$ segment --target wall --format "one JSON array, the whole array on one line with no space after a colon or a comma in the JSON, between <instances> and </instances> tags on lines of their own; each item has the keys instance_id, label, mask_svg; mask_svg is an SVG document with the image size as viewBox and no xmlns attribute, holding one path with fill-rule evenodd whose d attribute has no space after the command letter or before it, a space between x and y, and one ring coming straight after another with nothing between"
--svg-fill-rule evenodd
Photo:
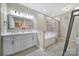
<instances>
[{"instance_id":1,"label":"wall","mask_svg":"<svg viewBox=\"0 0 79 59\"><path fill-rule=\"evenodd\" d=\"M37 29L41 31L45 31L46 29L46 21L45 17L47 17L41 14L38 14L37 24L37 26L38 24Z\"/></svg>"},{"instance_id":2,"label":"wall","mask_svg":"<svg viewBox=\"0 0 79 59\"><path fill-rule=\"evenodd\" d=\"M66 13L60 16L60 37L61 39L65 39L66 38L67 28L68 30L69 19L69 15L68 14L70 13Z\"/></svg>"},{"instance_id":3,"label":"wall","mask_svg":"<svg viewBox=\"0 0 79 59\"><path fill-rule=\"evenodd\" d=\"M79 16L77 17L78 23L78 31L77 29L78 33L78 37L79 35Z\"/></svg>"},{"instance_id":4,"label":"wall","mask_svg":"<svg viewBox=\"0 0 79 59\"><path fill-rule=\"evenodd\" d=\"M0 49L1 47L1 3L0 5Z\"/></svg>"},{"instance_id":5,"label":"wall","mask_svg":"<svg viewBox=\"0 0 79 59\"><path fill-rule=\"evenodd\" d=\"M1 33L6 33L7 31L7 7L5 3L2 3L1 6Z\"/></svg>"},{"instance_id":6,"label":"wall","mask_svg":"<svg viewBox=\"0 0 79 59\"><path fill-rule=\"evenodd\" d=\"M1 34L1 3L0 5L0 57L2 54L2 45Z\"/></svg>"}]
</instances>

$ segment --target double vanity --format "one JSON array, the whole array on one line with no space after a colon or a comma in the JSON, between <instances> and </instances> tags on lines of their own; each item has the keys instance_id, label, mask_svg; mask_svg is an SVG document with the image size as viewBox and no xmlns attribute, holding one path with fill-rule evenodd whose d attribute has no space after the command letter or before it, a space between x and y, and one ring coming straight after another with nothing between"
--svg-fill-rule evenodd
<instances>
[{"instance_id":1,"label":"double vanity","mask_svg":"<svg viewBox=\"0 0 79 59\"><path fill-rule=\"evenodd\" d=\"M26 14L28 13L25 13L24 15L23 10L17 10L17 8L11 9L13 8L8 7L8 4L6 8L6 5L1 5L4 6L5 6L7 11L4 12L4 16L7 17L4 19L7 19L3 21L3 25L4 23L3 27L4 26L7 28L3 28L1 29L6 31L4 32L5 31L1 32L5 34L1 34L2 40L3 42L2 43L3 47L2 45L3 51L3 55L12 55L18 52L22 51L26 49L35 46L33 45L37 45L37 32L33 30L35 30L35 29L34 25L35 27L34 17L30 15L30 16Z\"/></svg>"},{"instance_id":2,"label":"double vanity","mask_svg":"<svg viewBox=\"0 0 79 59\"><path fill-rule=\"evenodd\" d=\"M37 32L35 31L31 31L33 32L26 32L12 33L2 34L3 46L3 55L11 55L26 49L31 47L35 45L37 45Z\"/></svg>"}]
</instances>

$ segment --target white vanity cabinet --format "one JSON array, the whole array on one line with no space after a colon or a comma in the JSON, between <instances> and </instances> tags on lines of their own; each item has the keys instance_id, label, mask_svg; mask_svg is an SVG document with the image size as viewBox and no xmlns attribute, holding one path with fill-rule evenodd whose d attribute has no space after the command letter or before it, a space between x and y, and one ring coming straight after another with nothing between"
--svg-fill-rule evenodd
<instances>
[{"instance_id":1,"label":"white vanity cabinet","mask_svg":"<svg viewBox=\"0 0 79 59\"><path fill-rule=\"evenodd\" d=\"M20 51L21 48L20 47L21 44L20 41L21 40L19 35L16 36L14 35L10 36L7 36L3 37L3 55L9 55Z\"/></svg>"},{"instance_id":2,"label":"white vanity cabinet","mask_svg":"<svg viewBox=\"0 0 79 59\"><path fill-rule=\"evenodd\" d=\"M3 55L9 55L19 52L23 50L31 47L35 45L37 45L36 34L37 33L31 33L29 34L21 34L15 35L3 36Z\"/></svg>"}]
</instances>

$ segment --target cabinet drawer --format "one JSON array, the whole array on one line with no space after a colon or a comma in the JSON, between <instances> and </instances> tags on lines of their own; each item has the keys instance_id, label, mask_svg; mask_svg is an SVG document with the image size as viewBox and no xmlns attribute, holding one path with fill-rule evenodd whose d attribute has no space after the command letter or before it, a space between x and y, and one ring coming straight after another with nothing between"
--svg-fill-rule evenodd
<instances>
[{"instance_id":1,"label":"cabinet drawer","mask_svg":"<svg viewBox=\"0 0 79 59\"><path fill-rule=\"evenodd\" d=\"M10 40L10 37L6 36L2 38L4 39L2 40Z\"/></svg>"}]
</instances>

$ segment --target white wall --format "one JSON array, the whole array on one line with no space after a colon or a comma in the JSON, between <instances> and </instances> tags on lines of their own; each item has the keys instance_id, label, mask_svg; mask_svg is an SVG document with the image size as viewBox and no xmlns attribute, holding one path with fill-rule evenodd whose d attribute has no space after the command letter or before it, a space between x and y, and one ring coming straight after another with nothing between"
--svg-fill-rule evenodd
<instances>
[{"instance_id":1,"label":"white wall","mask_svg":"<svg viewBox=\"0 0 79 59\"><path fill-rule=\"evenodd\" d=\"M79 15L77 19L78 21L78 37L79 35Z\"/></svg>"},{"instance_id":2,"label":"white wall","mask_svg":"<svg viewBox=\"0 0 79 59\"><path fill-rule=\"evenodd\" d=\"M47 16L40 14L36 15L38 16L37 22L38 22L37 26L38 24L37 28L38 26L38 30L45 31L46 29L46 21L45 17Z\"/></svg>"},{"instance_id":3,"label":"white wall","mask_svg":"<svg viewBox=\"0 0 79 59\"><path fill-rule=\"evenodd\" d=\"M1 34L1 3L0 5L0 56L2 56L2 45Z\"/></svg>"},{"instance_id":4,"label":"white wall","mask_svg":"<svg viewBox=\"0 0 79 59\"><path fill-rule=\"evenodd\" d=\"M69 23L70 17L69 13L67 13L60 16L60 39L65 39L66 37L67 32Z\"/></svg>"},{"instance_id":5,"label":"white wall","mask_svg":"<svg viewBox=\"0 0 79 59\"><path fill-rule=\"evenodd\" d=\"M2 3L1 6L1 33L6 33L7 31L7 7L5 3Z\"/></svg>"},{"instance_id":6,"label":"white wall","mask_svg":"<svg viewBox=\"0 0 79 59\"><path fill-rule=\"evenodd\" d=\"M0 49L1 47L1 3L0 5Z\"/></svg>"}]
</instances>

